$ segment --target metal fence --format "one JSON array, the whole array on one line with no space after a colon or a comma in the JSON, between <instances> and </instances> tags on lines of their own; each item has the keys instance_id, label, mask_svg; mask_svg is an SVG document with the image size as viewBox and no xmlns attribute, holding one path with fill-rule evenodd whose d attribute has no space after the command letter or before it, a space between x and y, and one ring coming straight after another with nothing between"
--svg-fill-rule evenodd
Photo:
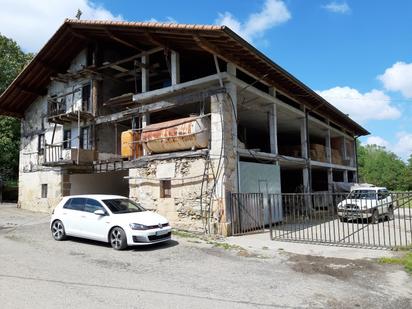
<instances>
[{"instance_id":1,"label":"metal fence","mask_svg":"<svg viewBox=\"0 0 412 309\"><path fill-rule=\"evenodd\" d=\"M237 235L264 231L265 226L264 221L264 203L263 194L259 193L250 193L246 194L240 193L232 193L231 198L230 208L231 212L230 214L232 221L232 235Z\"/></svg>"},{"instance_id":2,"label":"metal fence","mask_svg":"<svg viewBox=\"0 0 412 309\"><path fill-rule=\"evenodd\" d=\"M412 245L412 192L388 192L384 190L376 192L362 190L349 194L316 193L304 194L250 194L240 193L232 194L232 231L234 235L262 231L266 228L269 229L271 239L278 240L332 244L337 245L392 248Z\"/></svg>"}]
</instances>

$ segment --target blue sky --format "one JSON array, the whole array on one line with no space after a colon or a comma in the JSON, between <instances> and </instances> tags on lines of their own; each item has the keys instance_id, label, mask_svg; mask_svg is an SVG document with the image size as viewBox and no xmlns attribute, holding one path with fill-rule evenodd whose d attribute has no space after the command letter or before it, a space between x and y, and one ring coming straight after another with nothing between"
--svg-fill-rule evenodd
<instances>
[{"instance_id":1,"label":"blue sky","mask_svg":"<svg viewBox=\"0 0 412 309\"><path fill-rule=\"evenodd\" d=\"M241 1L237 0L177 1L156 0L146 1L73 0L69 1L47 0L0 0L0 32L15 39L26 51L37 51L60 25L65 17L74 17L78 7L82 10L84 19L119 19L131 21L146 21L151 20L184 23L219 24L224 23L243 36L277 63L367 128L373 134L361 140L365 143L375 143L385 146L406 160L412 152L412 1L406 0L385 1L359 0L332 1L328 0L257 0Z\"/></svg>"}]
</instances>

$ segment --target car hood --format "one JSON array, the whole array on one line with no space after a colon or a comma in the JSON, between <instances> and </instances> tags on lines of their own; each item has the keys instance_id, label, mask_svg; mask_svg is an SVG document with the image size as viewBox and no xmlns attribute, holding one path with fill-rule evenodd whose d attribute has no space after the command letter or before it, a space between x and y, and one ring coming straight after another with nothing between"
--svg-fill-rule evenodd
<instances>
[{"instance_id":1,"label":"car hood","mask_svg":"<svg viewBox=\"0 0 412 309\"><path fill-rule=\"evenodd\" d=\"M168 223L168 220L162 216L158 214L151 211L145 211L141 212L128 213L120 214L114 214L113 216L116 221L126 224L135 223L152 226L150 225L155 225Z\"/></svg>"},{"instance_id":2,"label":"car hood","mask_svg":"<svg viewBox=\"0 0 412 309\"><path fill-rule=\"evenodd\" d=\"M377 206L377 200L367 199L347 199L345 200L344 200L338 204L338 207L344 207L347 205L353 205L357 206L361 208L369 208Z\"/></svg>"}]
</instances>

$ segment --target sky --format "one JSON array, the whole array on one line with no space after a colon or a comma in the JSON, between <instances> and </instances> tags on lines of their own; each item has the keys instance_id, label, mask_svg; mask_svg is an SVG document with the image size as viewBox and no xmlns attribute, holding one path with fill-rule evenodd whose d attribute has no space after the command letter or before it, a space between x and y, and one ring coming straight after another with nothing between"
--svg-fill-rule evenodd
<instances>
[{"instance_id":1,"label":"sky","mask_svg":"<svg viewBox=\"0 0 412 309\"><path fill-rule=\"evenodd\" d=\"M83 12L81 19L93 19L208 24L223 24L228 26L281 66L367 129L372 134L361 138L362 144L376 144L387 148L406 161L412 153L412 0L336 0L210 0L206 1L182 0L153 0L149 1L127 0L40 0L0 0L0 33L14 39L27 52L36 52L44 45L66 18L74 18L79 8Z\"/></svg>"}]
</instances>

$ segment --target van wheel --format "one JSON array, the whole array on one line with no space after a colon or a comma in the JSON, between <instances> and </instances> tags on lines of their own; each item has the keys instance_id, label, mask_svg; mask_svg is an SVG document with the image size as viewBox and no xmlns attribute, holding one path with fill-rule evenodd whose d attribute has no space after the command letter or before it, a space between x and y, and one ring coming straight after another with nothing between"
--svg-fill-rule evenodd
<instances>
[{"instance_id":1,"label":"van wheel","mask_svg":"<svg viewBox=\"0 0 412 309\"><path fill-rule=\"evenodd\" d=\"M375 209L372 214L371 221L372 224L377 224L379 221L379 216L378 211L379 210Z\"/></svg>"},{"instance_id":2,"label":"van wheel","mask_svg":"<svg viewBox=\"0 0 412 309\"><path fill-rule=\"evenodd\" d=\"M386 216L388 221L393 220L394 218L394 212L392 204L390 207L389 205L387 216Z\"/></svg>"},{"instance_id":3,"label":"van wheel","mask_svg":"<svg viewBox=\"0 0 412 309\"><path fill-rule=\"evenodd\" d=\"M126 235L123 229L119 227L116 227L111 230L109 238L111 246L116 250L122 250L126 248L127 246L127 242Z\"/></svg>"}]
</instances>

